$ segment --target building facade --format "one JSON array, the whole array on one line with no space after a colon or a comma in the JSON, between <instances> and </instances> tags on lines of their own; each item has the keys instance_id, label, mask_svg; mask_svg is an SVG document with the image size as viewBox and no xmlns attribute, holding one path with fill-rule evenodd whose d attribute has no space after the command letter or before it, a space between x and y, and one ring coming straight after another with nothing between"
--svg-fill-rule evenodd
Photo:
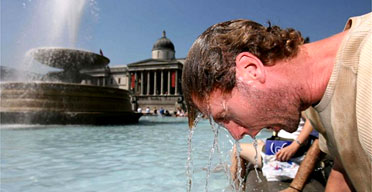
<instances>
[{"instance_id":1,"label":"building facade","mask_svg":"<svg viewBox=\"0 0 372 192\"><path fill-rule=\"evenodd\" d=\"M81 72L91 76L92 78L85 80L81 83L112 87L129 90L131 93L132 110L136 110L139 108L144 109L148 107L153 111L154 109L158 110L162 108L172 113L178 108L184 108L181 84L182 71L184 59L175 59L175 49L174 45L166 36L165 30L162 37L157 40L153 46L152 51L152 58L147 59L121 66L107 67L103 69L90 70Z\"/></svg>"}]
</instances>

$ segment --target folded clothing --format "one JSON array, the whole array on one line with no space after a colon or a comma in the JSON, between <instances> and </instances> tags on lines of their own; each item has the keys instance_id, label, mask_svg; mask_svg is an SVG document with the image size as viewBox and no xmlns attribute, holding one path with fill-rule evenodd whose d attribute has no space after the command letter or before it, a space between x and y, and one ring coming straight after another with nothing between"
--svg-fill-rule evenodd
<instances>
[{"instance_id":1,"label":"folded clothing","mask_svg":"<svg viewBox=\"0 0 372 192\"><path fill-rule=\"evenodd\" d=\"M264 148L261 154L263 162L262 172L268 181L281 181L290 179L294 178L298 170L300 164L304 157L304 151L297 153L287 162L283 162L276 160L275 154L283 148L288 146L294 141L282 140L266 140Z\"/></svg>"},{"instance_id":2,"label":"folded clothing","mask_svg":"<svg viewBox=\"0 0 372 192\"><path fill-rule=\"evenodd\" d=\"M275 158L275 155L266 155L265 153L261 153L263 161L263 165L262 170L264 176L266 177L267 181L282 181L294 178L297 172L301 162L304 158L304 155L299 157L293 158L286 162L277 161Z\"/></svg>"}]
</instances>

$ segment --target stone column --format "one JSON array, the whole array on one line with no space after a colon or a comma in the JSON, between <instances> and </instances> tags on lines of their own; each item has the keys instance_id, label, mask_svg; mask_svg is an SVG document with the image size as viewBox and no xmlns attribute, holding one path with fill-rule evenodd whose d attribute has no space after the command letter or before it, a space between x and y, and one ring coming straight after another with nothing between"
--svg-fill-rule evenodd
<instances>
[{"instance_id":1,"label":"stone column","mask_svg":"<svg viewBox=\"0 0 372 192\"><path fill-rule=\"evenodd\" d=\"M141 71L141 85L140 89L141 87L140 91L140 95L143 95L144 91L144 73L145 72Z\"/></svg>"},{"instance_id":2,"label":"stone column","mask_svg":"<svg viewBox=\"0 0 372 192\"><path fill-rule=\"evenodd\" d=\"M134 89L134 93L137 94L138 88L138 76L137 71L134 72L135 78L135 84Z\"/></svg>"},{"instance_id":3,"label":"stone column","mask_svg":"<svg viewBox=\"0 0 372 192\"><path fill-rule=\"evenodd\" d=\"M132 75L129 71L128 85L127 89L128 88L127 90L131 91L131 85L132 79ZM125 79L126 78L123 78L123 82Z\"/></svg>"},{"instance_id":4,"label":"stone column","mask_svg":"<svg viewBox=\"0 0 372 192\"><path fill-rule=\"evenodd\" d=\"M162 69L161 74L161 82L160 89L161 87L160 94L163 95L164 91L163 93L164 89L163 90L164 86L164 72Z\"/></svg>"},{"instance_id":5,"label":"stone column","mask_svg":"<svg viewBox=\"0 0 372 192\"><path fill-rule=\"evenodd\" d=\"M154 71L154 93L152 94L157 95L157 71Z\"/></svg>"},{"instance_id":6,"label":"stone column","mask_svg":"<svg viewBox=\"0 0 372 192\"><path fill-rule=\"evenodd\" d=\"M147 71L147 95L150 95L150 71Z\"/></svg>"},{"instance_id":7,"label":"stone column","mask_svg":"<svg viewBox=\"0 0 372 192\"><path fill-rule=\"evenodd\" d=\"M168 85L167 87L168 91L167 89L168 94L166 95L170 95L171 80L171 72L169 69L168 74L168 81L167 85Z\"/></svg>"},{"instance_id":8,"label":"stone column","mask_svg":"<svg viewBox=\"0 0 372 192\"><path fill-rule=\"evenodd\" d=\"M175 93L173 94L178 95L178 70L176 70L175 73Z\"/></svg>"}]
</instances>

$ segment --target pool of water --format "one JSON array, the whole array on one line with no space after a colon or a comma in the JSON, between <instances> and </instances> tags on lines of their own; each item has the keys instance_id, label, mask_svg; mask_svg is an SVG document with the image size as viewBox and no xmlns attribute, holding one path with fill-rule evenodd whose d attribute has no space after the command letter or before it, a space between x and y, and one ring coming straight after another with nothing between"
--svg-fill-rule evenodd
<instances>
[{"instance_id":1,"label":"pool of water","mask_svg":"<svg viewBox=\"0 0 372 192\"><path fill-rule=\"evenodd\" d=\"M2 192L30 191L34 192L51 191L55 192L78 191L90 192L95 191L119 192L152 191L186 191L188 178L186 172L188 147L187 140L189 132L186 118L158 117L143 116L138 125L112 126L40 125L1 125L1 183L0 188ZM198 125L193 135L192 144L193 174L191 191L206 191L206 170L209 160L209 156L213 142L214 135L207 120L201 120ZM223 169L217 168L229 163L229 152L233 143L232 139L224 129L220 129L219 139L220 153L215 152L213 156L211 175L208 180L208 191L229 191L229 182ZM268 137L271 133L263 131L258 137ZM245 137L244 142L251 142L251 138Z\"/></svg>"}]
</instances>

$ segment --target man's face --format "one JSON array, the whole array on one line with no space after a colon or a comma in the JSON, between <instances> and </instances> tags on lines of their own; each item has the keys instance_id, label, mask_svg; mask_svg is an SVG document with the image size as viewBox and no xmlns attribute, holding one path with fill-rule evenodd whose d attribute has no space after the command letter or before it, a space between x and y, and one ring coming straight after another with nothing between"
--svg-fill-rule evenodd
<instances>
[{"instance_id":1,"label":"man's face","mask_svg":"<svg viewBox=\"0 0 372 192\"><path fill-rule=\"evenodd\" d=\"M205 101L200 101L194 98L193 101L202 113L213 117L214 121L224 126L236 140L243 138L243 136L247 134L254 138L263 128L270 128L276 131L283 129L290 132L296 131L300 117L299 108L299 101L296 105L294 97L290 97L287 91L279 91L286 89L275 90L271 89L266 91L250 88L249 92L243 84L234 88L229 94L225 94L218 90L213 91Z\"/></svg>"}]
</instances>

